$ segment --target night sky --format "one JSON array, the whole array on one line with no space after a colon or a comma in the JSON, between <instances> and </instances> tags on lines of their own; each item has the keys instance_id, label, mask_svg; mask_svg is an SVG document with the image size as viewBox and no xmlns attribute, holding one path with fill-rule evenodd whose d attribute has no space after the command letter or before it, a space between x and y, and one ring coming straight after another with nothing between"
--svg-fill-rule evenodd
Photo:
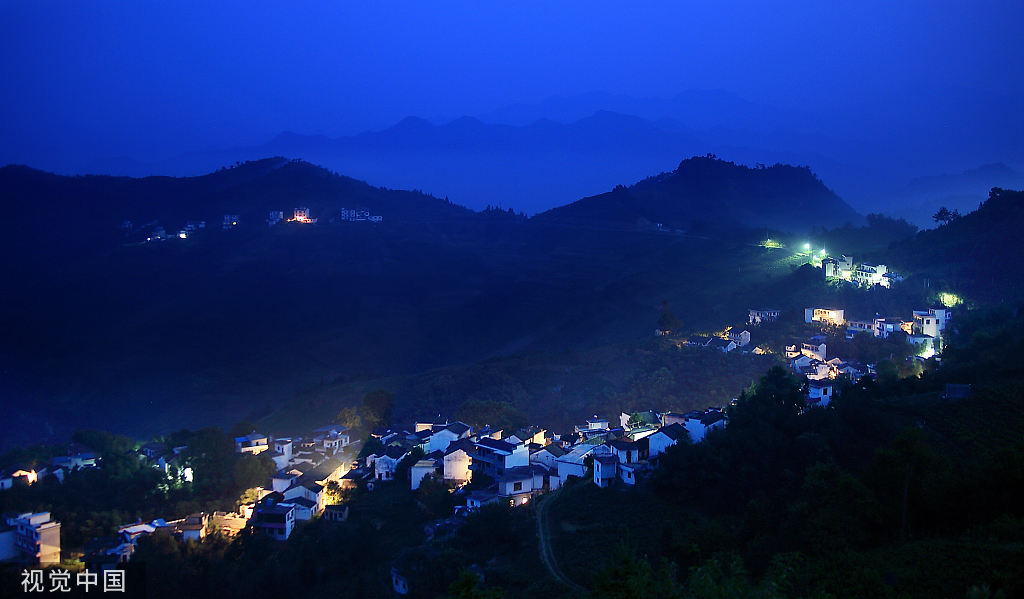
<instances>
[{"instance_id":1,"label":"night sky","mask_svg":"<svg viewBox=\"0 0 1024 599\"><path fill-rule=\"evenodd\" d=\"M0 4L3 92L0 96L0 165L13 162L69 173L94 159L119 155L152 161L183 152L265 143L284 130L335 137L389 126L412 114L440 122L463 115L482 115L508 105L601 91L638 97L668 98L687 89L726 90L752 102L808 111L842 127L897 137L923 123L996 135L1005 127L1008 147L1020 149L1024 79L1024 4L1018 0L979 2L864 1L853 3L734 1L689 3L669 2L456 1L306 2L168 2L7 0ZM961 156L935 168L974 166L1000 156ZM1020 153L1003 159L1017 169Z\"/></svg>"}]
</instances>

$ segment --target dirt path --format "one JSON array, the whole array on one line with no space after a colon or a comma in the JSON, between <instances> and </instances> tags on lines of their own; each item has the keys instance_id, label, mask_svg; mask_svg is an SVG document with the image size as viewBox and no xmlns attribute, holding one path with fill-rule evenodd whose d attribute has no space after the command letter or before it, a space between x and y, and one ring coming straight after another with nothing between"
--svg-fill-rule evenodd
<instances>
[{"instance_id":1,"label":"dirt path","mask_svg":"<svg viewBox=\"0 0 1024 599\"><path fill-rule=\"evenodd\" d=\"M575 590L586 592L585 588L568 579L558 566L549 537L548 530L547 515L548 509L553 502L557 500L559 493L555 491L543 497L537 517L541 556L542 560L552 576L561 583Z\"/></svg>"}]
</instances>

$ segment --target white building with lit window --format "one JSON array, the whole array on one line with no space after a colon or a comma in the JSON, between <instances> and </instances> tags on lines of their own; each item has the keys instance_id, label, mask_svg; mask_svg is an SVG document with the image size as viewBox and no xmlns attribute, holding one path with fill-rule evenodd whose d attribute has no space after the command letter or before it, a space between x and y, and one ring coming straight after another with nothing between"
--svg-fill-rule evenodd
<instances>
[{"instance_id":1,"label":"white building with lit window","mask_svg":"<svg viewBox=\"0 0 1024 599\"><path fill-rule=\"evenodd\" d=\"M7 524L14 528L14 547L22 560L43 565L55 564L60 563L60 523L51 519L50 512L41 512L37 513L23 513L16 516L7 518Z\"/></svg>"}]
</instances>

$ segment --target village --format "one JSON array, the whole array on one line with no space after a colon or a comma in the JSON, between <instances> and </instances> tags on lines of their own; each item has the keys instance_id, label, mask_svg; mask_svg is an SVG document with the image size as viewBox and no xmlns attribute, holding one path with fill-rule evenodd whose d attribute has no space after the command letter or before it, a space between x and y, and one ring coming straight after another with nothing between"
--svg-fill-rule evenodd
<instances>
[{"instance_id":1,"label":"village","mask_svg":"<svg viewBox=\"0 0 1024 599\"><path fill-rule=\"evenodd\" d=\"M373 430L365 440L352 438L353 431L339 424L327 424L300 436L275 436L256 431L234 438L235 452L271 460L276 472L234 512L194 513L180 519L140 521L118 527L115 536L92 539L83 547L80 559L86 572L101 574L131 560L138 539L145 535L170 535L184 543L201 540L213 532L233 537L245 528L282 542L311 519L343 522L349 517L344 491L360 487L371 493L380 485L407 485L414 491L430 480L445 486L457 499L454 513L426 525L427 540L453 534L474 510L502 501L513 507L526 505L574 480L584 480L602 488L636 485L650 475L667 449L679 442L698 443L729 424L726 405L681 413L650 411L618 414L614 420L596 415L561 435L536 426L514 431L475 428L463 422L435 419ZM806 307L802 321L823 331L845 330L847 339L860 334L882 339L901 334L918 352L914 359L924 360L939 352L952 315L949 307L933 307L900 317L848 318L843 308ZM829 358L825 334L786 344L783 351L790 371L805 381L806 410L829 406L840 379L854 380L878 374L876 365ZM5 513L0 524L0 560L47 566L61 562L60 523L43 513ZM73 469L103 468L95 450L73 442L66 453L44 466L11 465L0 472L0 489L33 484L49 474L61 480ZM675 345L722 351L765 353L764 344L756 344L759 327L777 321L782 313L779 309L750 309L745 327L733 327L713 336L693 335ZM189 484L194 477L187 446L172 447L152 441L139 446L133 455L177 484ZM846 257L823 264L826 277L853 271ZM397 593L406 583L397 570L392 581ZM670 331L655 330L656 336L669 337ZM883 278L861 285L883 285ZM873 271L886 273L884 265Z\"/></svg>"},{"instance_id":2,"label":"village","mask_svg":"<svg viewBox=\"0 0 1024 599\"><path fill-rule=\"evenodd\" d=\"M127 238L145 232L145 242L164 241L170 239L188 239L207 227L206 221L187 221L185 226L176 231L168 229L155 220L146 223L140 227L136 227L132 221L124 219L119 227ZM310 216L310 210L306 207L296 207L292 213L292 217L286 219L284 211L276 210L270 211L266 223L270 228L286 223L317 224L319 219ZM383 216L370 214L367 208L351 209L341 207L340 217L330 217L326 223L332 225L344 222L366 222L379 223L383 222ZM241 220L240 214L224 214L221 229L228 230L238 227Z\"/></svg>"}]
</instances>

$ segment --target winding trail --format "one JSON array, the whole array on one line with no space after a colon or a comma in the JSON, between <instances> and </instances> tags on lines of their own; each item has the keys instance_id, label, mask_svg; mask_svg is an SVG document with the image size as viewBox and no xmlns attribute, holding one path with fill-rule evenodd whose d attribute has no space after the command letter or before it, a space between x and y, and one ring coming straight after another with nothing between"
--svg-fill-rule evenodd
<instances>
[{"instance_id":1,"label":"winding trail","mask_svg":"<svg viewBox=\"0 0 1024 599\"><path fill-rule=\"evenodd\" d=\"M537 519L538 525L538 535L540 543L541 558L551 575L559 582L575 590L586 592L585 588L569 579L561 570L557 563L548 533L547 512L551 504L557 499L559 492L557 490L544 496L539 507Z\"/></svg>"}]
</instances>

